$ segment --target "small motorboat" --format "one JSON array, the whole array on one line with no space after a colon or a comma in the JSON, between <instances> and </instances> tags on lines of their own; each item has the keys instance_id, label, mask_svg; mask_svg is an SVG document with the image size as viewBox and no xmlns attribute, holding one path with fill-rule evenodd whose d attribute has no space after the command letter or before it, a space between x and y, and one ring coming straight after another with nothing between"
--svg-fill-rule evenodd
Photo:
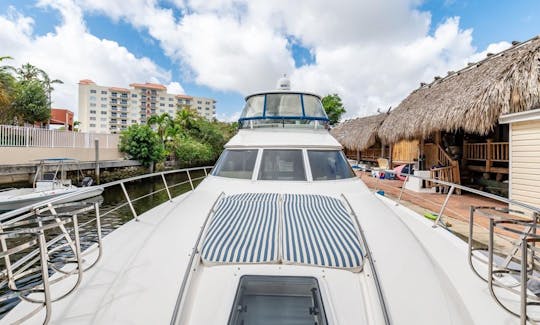
<instances>
[{"instance_id":1,"label":"small motorboat","mask_svg":"<svg viewBox=\"0 0 540 325\"><path fill-rule=\"evenodd\" d=\"M72 184L70 179L66 177L67 171L65 162L75 162L77 160L66 158L41 159L33 181L33 188L8 188L0 191L0 211L6 211L13 210L39 202L70 193L74 193L78 191L83 187L93 187L93 190L80 191L80 195L73 195L61 201L63 203L77 201L100 195L103 191L103 188L99 186L92 186L93 182L92 178L88 177L84 177L79 187Z\"/></svg>"}]
</instances>

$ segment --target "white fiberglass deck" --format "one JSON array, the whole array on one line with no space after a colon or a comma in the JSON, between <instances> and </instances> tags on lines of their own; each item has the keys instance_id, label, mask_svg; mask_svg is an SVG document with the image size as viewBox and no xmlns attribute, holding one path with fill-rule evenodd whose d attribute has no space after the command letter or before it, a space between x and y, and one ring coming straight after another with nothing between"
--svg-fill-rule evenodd
<instances>
[{"instance_id":1,"label":"white fiberglass deck","mask_svg":"<svg viewBox=\"0 0 540 325\"><path fill-rule=\"evenodd\" d=\"M349 269L359 271L362 266L362 253L358 234L344 205L340 200L328 196L304 194L246 193L224 197L220 202L213 217L203 245L202 256L203 262L208 265L227 263L278 263L311 265Z\"/></svg>"}]
</instances>

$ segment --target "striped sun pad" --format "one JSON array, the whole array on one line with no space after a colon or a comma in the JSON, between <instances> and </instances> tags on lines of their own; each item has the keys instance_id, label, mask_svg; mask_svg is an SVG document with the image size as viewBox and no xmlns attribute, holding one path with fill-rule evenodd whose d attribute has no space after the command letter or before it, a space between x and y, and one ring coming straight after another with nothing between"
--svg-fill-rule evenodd
<instances>
[{"instance_id":1,"label":"striped sun pad","mask_svg":"<svg viewBox=\"0 0 540 325\"><path fill-rule=\"evenodd\" d=\"M337 199L328 196L314 195L285 194L283 202L284 219L282 242L283 262L314 265L329 267L357 269L362 267L362 256L359 239L351 218L342 202Z\"/></svg>"},{"instance_id":2,"label":"striped sun pad","mask_svg":"<svg viewBox=\"0 0 540 325\"><path fill-rule=\"evenodd\" d=\"M201 255L204 263L209 264L238 263L278 263L299 264L360 270L362 265L362 256L359 240L351 218L342 202L335 198L320 195L257 193L246 193L226 197L221 200L213 216L203 243Z\"/></svg>"},{"instance_id":3,"label":"striped sun pad","mask_svg":"<svg viewBox=\"0 0 540 325\"><path fill-rule=\"evenodd\" d=\"M204 262L209 263L269 263L278 261L278 213L279 209L278 200L278 194L266 194L249 193L228 196L222 199L215 212L204 241L201 255Z\"/></svg>"}]
</instances>

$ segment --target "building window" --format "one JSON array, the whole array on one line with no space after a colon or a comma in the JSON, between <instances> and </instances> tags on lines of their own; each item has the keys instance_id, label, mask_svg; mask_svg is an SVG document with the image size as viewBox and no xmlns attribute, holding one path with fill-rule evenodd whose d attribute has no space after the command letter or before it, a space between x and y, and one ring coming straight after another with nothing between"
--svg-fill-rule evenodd
<instances>
[{"instance_id":1,"label":"building window","mask_svg":"<svg viewBox=\"0 0 540 325\"><path fill-rule=\"evenodd\" d=\"M172 104L167 105L170 107L174 107L174 105Z\"/></svg>"},{"instance_id":2,"label":"building window","mask_svg":"<svg viewBox=\"0 0 540 325\"><path fill-rule=\"evenodd\" d=\"M206 105L210 105L210 102L208 101L205 102Z\"/></svg>"},{"instance_id":3,"label":"building window","mask_svg":"<svg viewBox=\"0 0 540 325\"><path fill-rule=\"evenodd\" d=\"M211 109L208 107L206 107L205 110L209 111Z\"/></svg>"},{"instance_id":4,"label":"building window","mask_svg":"<svg viewBox=\"0 0 540 325\"><path fill-rule=\"evenodd\" d=\"M105 111L101 111L101 115L107 115L107 112Z\"/></svg>"},{"instance_id":5,"label":"building window","mask_svg":"<svg viewBox=\"0 0 540 325\"><path fill-rule=\"evenodd\" d=\"M89 99L91 101L95 101L96 99L96 97L94 96L90 96Z\"/></svg>"},{"instance_id":6,"label":"building window","mask_svg":"<svg viewBox=\"0 0 540 325\"><path fill-rule=\"evenodd\" d=\"M101 97L101 101L107 101L107 98L105 97Z\"/></svg>"},{"instance_id":7,"label":"building window","mask_svg":"<svg viewBox=\"0 0 540 325\"><path fill-rule=\"evenodd\" d=\"M90 114L96 114L96 110L90 110Z\"/></svg>"},{"instance_id":8,"label":"building window","mask_svg":"<svg viewBox=\"0 0 540 325\"><path fill-rule=\"evenodd\" d=\"M97 120L96 119L96 117L90 117L89 119L93 121Z\"/></svg>"},{"instance_id":9,"label":"building window","mask_svg":"<svg viewBox=\"0 0 540 325\"><path fill-rule=\"evenodd\" d=\"M203 108L200 106L198 106L197 109L200 110Z\"/></svg>"},{"instance_id":10,"label":"building window","mask_svg":"<svg viewBox=\"0 0 540 325\"><path fill-rule=\"evenodd\" d=\"M160 97L160 100L165 100L165 97Z\"/></svg>"},{"instance_id":11,"label":"building window","mask_svg":"<svg viewBox=\"0 0 540 325\"><path fill-rule=\"evenodd\" d=\"M93 89L91 90L90 91L91 94L95 94L97 91Z\"/></svg>"},{"instance_id":12,"label":"building window","mask_svg":"<svg viewBox=\"0 0 540 325\"><path fill-rule=\"evenodd\" d=\"M108 106L105 104L101 104L101 106L102 108L106 108Z\"/></svg>"},{"instance_id":13,"label":"building window","mask_svg":"<svg viewBox=\"0 0 540 325\"><path fill-rule=\"evenodd\" d=\"M106 95L107 93L107 91L101 91L101 95L102 94Z\"/></svg>"},{"instance_id":14,"label":"building window","mask_svg":"<svg viewBox=\"0 0 540 325\"><path fill-rule=\"evenodd\" d=\"M160 103L160 106L165 106L165 104L164 103Z\"/></svg>"},{"instance_id":15,"label":"building window","mask_svg":"<svg viewBox=\"0 0 540 325\"><path fill-rule=\"evenodd\" d=\"M197 101L197 104L202 104L202 101Z\"/></svg>"},{"instance_id":16,"label":"building window","mask_svg":"<svg viewBox=\"0 0 540 325\"><path fill-rule=\"evenodd\" d=\"M96 126L96 124L92 123L88 125L92 128L95 128Z\"/></svg>"},{"instance_id":17,"label":"building window","mask_svg":"<svg viewBox=\"0 0 540 325\"><path fill-rule=\"evenodd\" d=\"M101 123L102 122L106 122L107 120L107 118L100 118Z\"/></svg>"},{"instance_id":18,"label":"building window","mask_svg":"<svg viewBox=\"0 0 540 325\"><path fill-rule=\"evenodd\" d=\"M172 101L175 100L171 97L167 99L170 101Z\"/></svg>"},{"instance_id":19,"label":"building window","mask_svg":"<svg viewBox=\"0 0 540 325\"><path fill-rule=\"evenodd\" d=\"M132 99L133 98L137 98L137 94L131 94Z\"/></svg>"}]
</instances>

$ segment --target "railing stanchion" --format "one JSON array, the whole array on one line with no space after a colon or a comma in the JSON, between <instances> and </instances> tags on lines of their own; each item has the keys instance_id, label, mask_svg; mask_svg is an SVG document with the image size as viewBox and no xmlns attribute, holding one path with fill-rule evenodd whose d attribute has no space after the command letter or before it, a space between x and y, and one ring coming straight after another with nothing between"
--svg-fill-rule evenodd
<instances>
[{"instance_id":1,"label":"railing stanchion","mask_svg":"<svg viewBox=\"0 0 540 325\"><path fill-rule=\"evenodd\" d=\"M187 175L189 180L190 185L191 185L192 190L194 190L194 184L193 186L192 178L191 178L189 170L186 170Z\"/></svg>"},{"instance_id":2,"label":"railing stanchion","mask_svg":"<svg viewBox=\"0 0 540 325\"><path fill-rule=\"evenodd\" d=\"M40 230L38 237L40 254L41 272L43 284L43 293L44 297L43 302L45 306L46 311L45 312L45 319L42 324L46 324L49 322L51 314L51 302L50 289L48 269L48 260L47 243L45 237L44 230Z\"/></svg>"},{"instance_id":3,"label":"railing stanchion","mask_svg":"<svg viewBox=\"0 0 540 325\"><path fill-rule=\"evenodd\" d=\"M169 199L170 202L172 202L172 199L171 194L169 190L168 185L166 181L165 177L163 173L161 173L161 176L164 183L165 188L167 192Z\"/></svg>"},{"instance_id":4,"label":"railing stanchion","mask_svg":"<svg viewBox=\"0 0 540 325\"><path fill-rule=\"evenodd\" d=\"M409 166L408 168L406 177L402 185L402 186L398 200L397 204L395 205L399 205L401 201L403 193L405 188L405 184L408 182L410 175L410 171L411 167ZM401 172L400 175L402 175Z\"/></svg>"},{"instance_id":5,"label":"railing stanchion","mask_svg":"<svg viewBox=\"0 0 540 325\"><path fill-rule=\"evenodd\" d=\"M527 248L528 248L527 241L526 237L522 239L521 266L521 275L520 273L521 278L520 307L520 324L526 325L528 317L527 316L527 289L528 276L527 265L528 267L527 258L528 253Z\"/></svg>"},{"instance_id":6,"label":"railing stanchion","mask_svg":"<svg viewBox=\"0 0 540 325\"><path fill-rule=\"evenodd\" d=\"M208 177L208 174L205 166L203 169L206 177L207 175Z\"/></svg>"},{"instance_id":7,"label":"railing stanchion","mask_svg":"<svg viewBox=\"0 0 540 325\"><path fill-rule=\"evenodd\" d=\"M452 185L448 193L437 217L435 221L433 226L434 228L438 226L441 220L442 216L450 197L452 194L456 186Z\"/></svg>"},{"instance_id":8,"label":"railing stanchion","mask_svg":"<svg viewBox=\"0 0 540 325\"><path fill-rule=\"evenodd\" d=\"M138 218L137 214L135 210L128 194L123 182L119 184L120 185L123 191L129 205L133 215L136 221L139 221Z\"/></svg>"}]
</instances>

